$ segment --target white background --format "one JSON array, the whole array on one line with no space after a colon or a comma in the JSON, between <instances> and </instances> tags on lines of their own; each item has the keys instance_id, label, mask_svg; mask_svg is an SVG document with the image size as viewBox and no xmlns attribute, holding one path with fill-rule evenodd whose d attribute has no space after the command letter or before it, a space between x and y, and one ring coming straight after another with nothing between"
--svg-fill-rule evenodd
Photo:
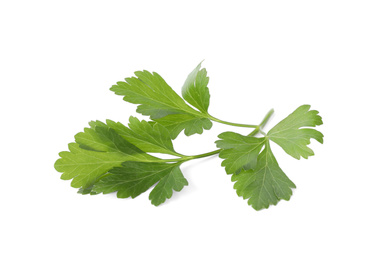
<instances>
[{"instance_id":1,"label":"white background","mask_svg":"<svg viewBox=\"0 0 382 260\"><path fill-rule=\"evenodd\" d=\"M1 178L0 183L1 213L0 217L1 259L223 259L364 259L382 259L381 244L382 220L381 119L382 53L382 1L290 1L68 1L0 1L1 46L0 51ZM143 69L159 72L178 93L187 75L202 59L210 77L210 114L225 120L257 125L269 109L274 108L275 113L268 125L268 129L302 104L309 104L323 116L324 125L318 128L325 136L323 146L314 141L311 146L317 154L307 160L295 160L276 147L272 146L281 167L297 186L290 201L282 201L266 210L256 211L236 195L229 177L221 166L219 157L191 161L181 167L190 184L160 207L151 206L147 192L136 199L117 199L114 195L80 196L52 167L59 154L91 120L111 119L126 123L130 115L135 115L136 106L125 102L108 90L111 85ZM206 134L175 140L175 147L180 153L197 154L215 149L214 142L219 133L229 130L246 133L250 130L215 124Z\"/></svg>"}]
</instances>

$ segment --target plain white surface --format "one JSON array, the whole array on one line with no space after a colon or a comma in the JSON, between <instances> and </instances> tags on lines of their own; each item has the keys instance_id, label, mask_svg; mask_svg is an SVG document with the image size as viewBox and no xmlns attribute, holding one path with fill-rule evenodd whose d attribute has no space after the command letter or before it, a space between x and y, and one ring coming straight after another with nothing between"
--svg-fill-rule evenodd
<instances>
[{"instance_id":1,"label":"plain white surface","mask_svg":"<svg viewBox=\"0 0 382 260\"><path fill-rule=\"evenodd\" d=\"M363 259L382 259L381 236L381 119L382 53L382 1L325 1L168 1L0 1L1 46L0 50L1 114L1 213L0 217L1 259L223 259ZM135 199L117 199L115 195L81 196L52 168L59 151L66 150L74 135L85 127L88 121L111 119L127 123L129 115L136 115L134 105L125 102L108 90L112 84L142 69L158 72L178 93L188 73L203 59L210 78L211 114L227 121L257 124L271 107L275 113L268 125L268 129L300 105L311 104L323 117L324 125L317 128L325 134L324 145L311 142L316 155L306 160L295 160L273 145L274 151L281 167L297 186L289 202L282 201L275 207L257 212L236 195L229 177L220 165L221 159L216 157L190 162L181 167L190 184L160 207L151 206L147 193ZM197 154L215 149L214 141L220 132L231 130L245 133L249 130L214 124L214 128L204 134L176 140L175 147L180 153Z\"/></svg>"}]
</instances>

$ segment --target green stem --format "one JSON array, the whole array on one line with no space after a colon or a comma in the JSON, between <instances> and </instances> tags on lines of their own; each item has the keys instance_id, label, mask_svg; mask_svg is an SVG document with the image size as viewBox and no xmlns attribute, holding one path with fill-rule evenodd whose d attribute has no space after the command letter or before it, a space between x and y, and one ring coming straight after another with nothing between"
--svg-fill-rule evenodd
<instances>
[{"instance_id":1,"label":"green stem","mask_svg":"<svg viewBox=\"0 0 382 260\"><path fill-rule=\"evenodd\" d=\"M266 124L272 115L273 115L274 111L272 108L266 115L262 121L259 125L259 126L255 128L252 132L247 135L250 136L255 136L256 134L260 132L261 134L266 135L263 131L260 130L266 125Z\"/></svg>"},{"instance_id":2,"label":"green stem","mask_svg":"<svg viewBox=\"0 0 382 260\"><path fill-rule=\"evenodd\" d=\"M240 127L254 128L258 127L258 125L244 124L228 122L228 121L221 120L210 115L209 114L208 118L213 121L224 124L233 126Z\"/></svg>"},{"instance_id":3,"label":"green stem","mask_svg":"<svg viewBox=\"0 0 382 260\"><path fill-rule=\"evenodd\" d=\"M260 128L263 128L266 124L270 118L273 114L274 113L274 109L272 109L269 111L268 112L260 124Z\"/></svg>"},{"instance_id":4,"label":"green stem","mask_svg":"<svg viewBox=\"0 0 382 260\"><path fill-rule=\"evenodd\" d=\"M248 136L254 136L260 131L260 127L256 128L252 131L252 132L247 135Z\"/></svg>"},{"instance_id":5,"label":"green stem","mask_svg":"<svg viewBox=\"0 0 382 260\"><path fill-rule=\"evenodd\" d=\"M219 119L212 116L208 114L208 118L213 121L228 125L239 127L255 128L258 129L262 128L267 122L274 112L274 111L272 108L266 115L263 120L260 124L261 125L243 124L230 122L222 120Z\"/></svg>"},{"instance_id":6,"label":"green stem","mask_svg":"<svg viewBox=\"0 0 382 260\"><path fill-rule=\"evenodd\" d=\"M216 150L209 152L197 155L190 156L186 156L182 158L180 158L184 161L185 161L201 158L208 157L219 153L221 149L217 149L219 150Z\"/></svg>"},{"instance_id":7,"label":"green stem","mask_svg":"<svg viewBox=\"0 0 382 260\"><path fill-rule=\"evenodd\" d=\"M218 149L213 151L197 155L189 156L181 156L181 158L171 159L164 159L161 161L168 162L183 162L195 159L207 157L214 155L219 153L222 149ZM253 136L260 132L264 135L266 135L261 129L264 127L274 112L274 111L272 108L266 115L262 121L259 125L252 125L250 126L256 128L250 133L246 136ZM228 123L231 125L236 125L237 127L237 124L232 123ZM242 126L244 125L238 124ZM249 125L245 125L248 126L249 128Z\"/></svg>"},{"instance_id":8,"label":"green stem","mask_svg":"<svg viewBox=\"0 0 382 260\"><path fill-rule=\"evenodd\" d=\"M201 154L190 156L182 156L181 158L167 159L161 159L161 162L183 162L195 159L207 157L214 155L219 153L221 149L218 149L213 151Z\"/></svg>"}]
</instances>

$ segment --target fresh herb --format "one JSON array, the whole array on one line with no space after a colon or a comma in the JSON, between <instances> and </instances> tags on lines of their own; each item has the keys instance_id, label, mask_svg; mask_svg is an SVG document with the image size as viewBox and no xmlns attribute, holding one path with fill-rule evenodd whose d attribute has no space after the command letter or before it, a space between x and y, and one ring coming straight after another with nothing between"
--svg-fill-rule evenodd
<instances>
[{"instance_id":1,"label":"fresh herb","mask_svg":"<svg viewBox=\"0 0 382 260\"><path fill-rule=\"evenodd\" d=\"M95 194L116 192L118 198L134 198L154 186L149 195L152 204L158 206L171 197L174 191L180 191L188 184L179 167L185 162L218 154L223 160L222 165L231 176L238 195L248 200L248 204L257 210L263 209L276 204L282 199L289 200L295 185L280 168L271 149L271 141L277 144L288 154L297 159L306 158L315 154L308 146L312 138L323 144L323 134L312 128L322 124L322 120L317 111L311 110L309 105L302 105L265 134L262 130L274 111L270 110L259 125L233 123L221 120L209 114L210 93L207 86L209 81L206 70L199 64L188 76L182 88L182 98L170 87L160 75L146 71L135 72L135 77L130 77L112 86L111 90L118 95L122 95L124 100L138 105L137 112L150 117L150 121L140 120L131 116L127 125L109 120L105 122L93 121L81 132L75 135L75 142L69 144L69 151L61 152L54 168L62 173L61 178L65 180L71 180L71 186L78 189L80 194ZM183 131L185 135L201 134L212 127L212 121L228 125L254 129L246 136L232 132L221 133L216 143L218 149L210 152L192 156L180 154L174 149L172 141ZM172 156L172 159L164 159L150 154L166 154Z\"/></svg>"}]
</instances>

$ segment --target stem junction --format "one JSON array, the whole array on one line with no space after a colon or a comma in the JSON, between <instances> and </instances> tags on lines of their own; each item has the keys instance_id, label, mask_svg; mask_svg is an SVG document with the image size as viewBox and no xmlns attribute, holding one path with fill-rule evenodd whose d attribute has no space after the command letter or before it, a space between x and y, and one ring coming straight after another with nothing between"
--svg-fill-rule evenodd
<instances>
[{"instance_id":1,"label":"stem junction","mask_svg":"<svg viewBox=\"0 0 382 260\"><path fill-rule=\"evenodd\" d=\"M273 115L274 111L272 108L265 116L261 123L259 125L241 124L233 123L221 120L218 119L211 116L210 117L211 120L221 123L234 126L242 127L255 128L252 132L251 132L246 136L254 136L259 133L264 134L262 135L266 136L266 133L265 133L261 130L266 124L272 115ZM165 159L162 161L169 162L183 162L195 159L203 158L218 154L221 150L222 149L218 149L213 151L201 154L190 156L180 156L180 158L172 159Z\"/></svg>"}]
</instances>

